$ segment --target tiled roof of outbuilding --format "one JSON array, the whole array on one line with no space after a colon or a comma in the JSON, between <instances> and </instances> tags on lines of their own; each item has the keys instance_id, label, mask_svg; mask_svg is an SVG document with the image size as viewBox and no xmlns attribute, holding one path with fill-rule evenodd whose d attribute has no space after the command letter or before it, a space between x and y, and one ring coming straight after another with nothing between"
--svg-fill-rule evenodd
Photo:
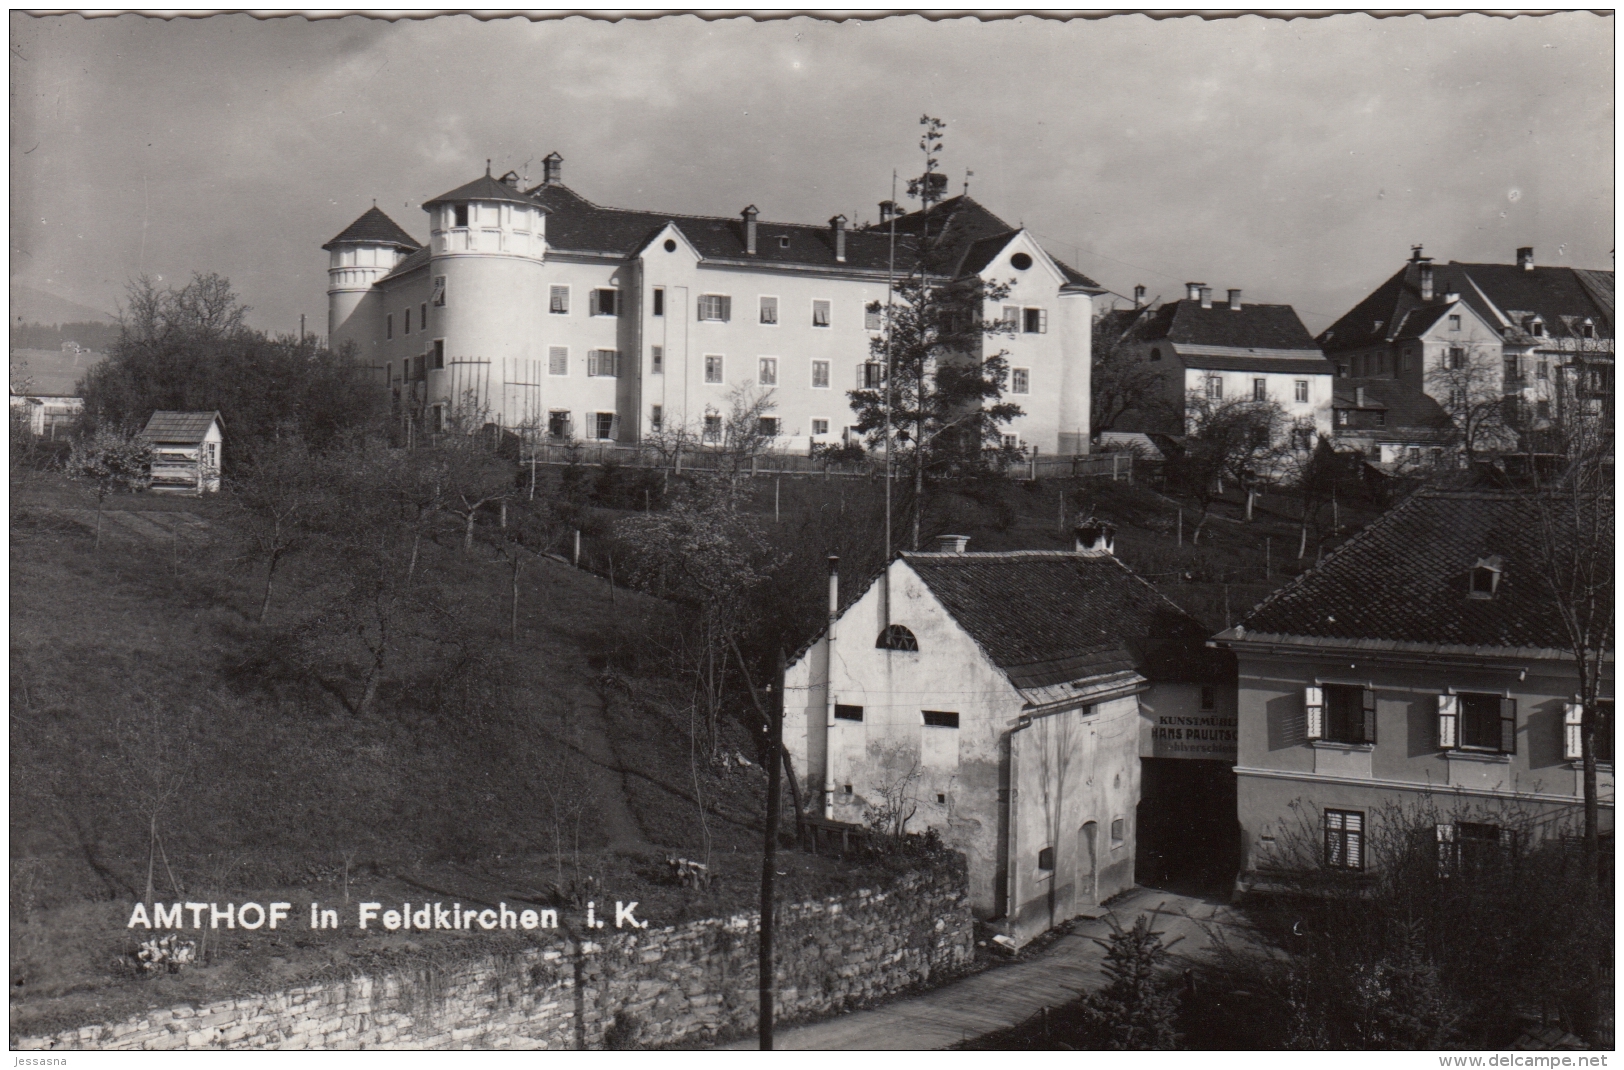
<instances>
[{"instance_id":1,"label":"tiled roof of outbuilding","mask_svg":"<svg viewBox=\"0 0 1624 1070\"><path fill-rule=\"evenodd\" d=\"M1319 347L1290 305L1244 304L1238 311L1221 302L1204 309L1200 301L1185 299L1166 303L1136 326L1133 335L1135 341L1165 341L1180 344L1259 350L1318 351Z\"/></svg>"},{"instance_id":2,"label":"tiled roof of outbuilding","mask_svg":"<svg viewBox=\"0 0 1624 1070\"><path fill-rule=\"evenodd\" d=\"M1540 527L1537 506L1526 496L1502 492L1466 491L1419 491L1366 528L1323 562L1263 602L1223 638L1266 641L1271 636L1356 649L1381 644L1421 644L1445 648L1562 649L1568 642L1555 602L1541 577ZM1468 599L1469 572L1480 559L1493 555L1503 558L1503 572L1494 598ZM1605 522L1611 527L1611 506L1608 502Z\"/></svg>"},{"instance_id":3,"label":"tiled roof of outbuilding","mask_svg":"<svg viewBox=\"0 0 1624 1070\"><path fill-rule=\"evenodd\" d=\"M1050 551L1019 551L999 553L906 553L904 559L967 632L1018 688L1037 687L1136 669L1153 678L1169 679L1198 670L1213 659L1203 654L1204 628L1113 556ZM1181 656L1167 657L1167 646L1178 647Z\"/></svg>"},{"instance_id":4,"label":"tiled roof of outbuilding","mask_svg":"<svg viewBox=\"0 0 1624 1070\"><path fill-rule=\"evenodd\" d=\"M390 245L410 250L419 249L419 244L386 214L374 206L360 216L338 235L322 246L323 250L330 250L333 246L343 243Z\"/></svg>"},{"instance_id":5,"label":"tiled roof of outbuilding","mask_svg":"<svg viewBox=\"0 0 1624 1070\"><path fill-rule=\"evenodd\" d=\"M1385 429L1389 431L1398 428L1421 428L1439 430L1449 428L1452 424L1450 417L1433 398L1394 379L1364 378L1338 378L1333 380L1333 408L1357 408L1357 388L1365 388L1365 410L1384 410L1387 414Z\"/></svg>"},{"instance_id":6,"label":"tiled roof of outbuilding","mask_svg":"<svg viewBox=\"0 0 1624 1070\"><path fill-rule=\"evenodd\" d=\"M205 412L160 411L153 413L141 434L142 439L155 443L182 444L192 445L202 442L211 425L219 421L223 432L223 424L217 411Z\"/></svg>"}]
</instances>

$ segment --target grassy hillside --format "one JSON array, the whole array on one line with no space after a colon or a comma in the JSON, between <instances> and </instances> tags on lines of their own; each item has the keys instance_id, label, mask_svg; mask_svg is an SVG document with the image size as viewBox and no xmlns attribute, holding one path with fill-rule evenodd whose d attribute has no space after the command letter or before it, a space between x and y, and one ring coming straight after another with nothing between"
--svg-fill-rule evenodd
<instances>
[{"instance_id":1,"label":"grassy hillside","mask_svg":"<svg viewBox=\"0 0 1624 1070\"><path fill-rule=\"evenodd\" d=\"M661 925L748 907L756 896L764 779L744 729L730 725L719 762L694 745L685 695L662 673L661 638L683 623L670 607L554 561L531 557L521 573L519 638L508 635L511 571L482 547L466 553L455 537L424 543L417 573L451 611L474 668L449 682L399 670L370 714L357 718L288 675L285 654L335 582L316 554L290 557L267 624L256 624L262 569L245 561L229 498L201 501L140 495L109 498L101 549L92 546L93 500L49 478L13 494L11 537L11 1025L14 1036L112 1016L152 1004L341 973L382 956L485 953L497 946L489 934L417 933L358 940L353 932L201 933L205 965L178 975L138 980L126 958L137 942L124 926L152 871L161 901L422 902L584 904L640 899L639 916ZM874 872L790 853L782 864L785 897L830 893L874 879ZM709 860L718 880L705 892L677 886L667 875L670 855Z\"/></svg>"}]
</instances>

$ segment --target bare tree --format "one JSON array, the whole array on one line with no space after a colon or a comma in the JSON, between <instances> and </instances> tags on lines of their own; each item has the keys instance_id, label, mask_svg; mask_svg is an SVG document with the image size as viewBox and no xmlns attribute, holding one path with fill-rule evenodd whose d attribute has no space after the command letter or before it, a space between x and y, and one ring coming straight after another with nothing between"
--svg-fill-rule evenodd
<instances>
[{"instance_id":1,"label":"bare tree","mask_svg":"<svg viewBox=\"0 0 1624 1070\"><path fill-rule=\"evenodd\" d=\"M1502 363L1494 348L1487 344L1470 342L1450 347L1434 365L1425 369L1423 379L1427 393L1433 397L1450 417L1458 440L1469 462L1481 453L1490 453L1516 447L1516 435L1506 424L1507 407Z\"/></svg>"},{"instance_id":2,"label":"bare tree","mask_svg":"<svg viewBox=\"0 0 1624 1070\"><path fill-rule=\"evenodd\" d=\"M1225 479L1240 485L1247 495L1247 516L1250 520L1254 498L1265 481L1277 474L1289 450L1284 413L1277 402L1240 399L1216 400L1192 390L1187 401L1188 430L1181 453L1171 461L1174 476L1201 505L1201 514L1191 542L1198 541Z\"/></svg>"},{"instance_id":3,"label":"bare tree","mask_svg":"<svg viewBox=\"0 0 1624 1070\"><path fill-rule=\"evenodd\" d=\"M873 798L865 801L865 819L868 825L898 839L906 834L908 822L918 813L917 785L924 775L918 750L896 743L887 745L875 741L868 748L872 778L870 782Z\"/></svg>"},{"instance_id":4,"label":"bare tree","mask_svg":"<svg viewBox=\"0 0 1624 1070\"><path fill-rule=\"evenodd\" d=\"M316 468L316 461L300 440L293 439L251 456L243 473L231 481L232 503L241 513L251 555L265 561L266 572L258 619L262 625L268 617L277 570L286 557L308 545L314 513L324 507L327 489Z\"/></svg>"}]
</instances>

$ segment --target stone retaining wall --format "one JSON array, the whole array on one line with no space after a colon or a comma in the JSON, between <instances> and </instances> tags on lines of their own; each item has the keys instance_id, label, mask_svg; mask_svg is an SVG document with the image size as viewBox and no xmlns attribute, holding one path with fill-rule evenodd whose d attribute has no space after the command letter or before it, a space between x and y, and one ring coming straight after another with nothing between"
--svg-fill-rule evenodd
<instances>
[{"instance_id":1,"label":"stone retaining wall","mask_svg":"<svg viewBox=\"0 0 1624 1070\"><path fill-rule=\"evenodd\" d=\"M441 972L360 977L194 1007L183 1004L111 1024L86 1027L49 1036L13 1039L13 1049L198 1049L493 1048L564 1049L666 1045L686 1037L711 1037L724 1030L753 1033L757 1012L757 913L572 943L561 936L560 947L471 961ZM903 876L889 888L781 907L775 938L778 1019L785 1021L839 1011L869 999L965 970L973 959L973 927L961 866Z\"/></svg>"}]
</instances>

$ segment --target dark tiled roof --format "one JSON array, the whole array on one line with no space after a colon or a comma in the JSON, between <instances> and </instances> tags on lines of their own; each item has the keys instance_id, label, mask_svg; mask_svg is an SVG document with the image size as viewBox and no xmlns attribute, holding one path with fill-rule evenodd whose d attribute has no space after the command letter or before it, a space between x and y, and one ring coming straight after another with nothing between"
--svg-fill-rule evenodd
<instances>
[{"instance_id":1,"label":"dark tiled roof","mask_svg":"<svg viewBox=\"0 0 1624 1070\"><path fill-rule=\"evenodd\" d=\"M1391 333L1395 340L1406 340L1418 338L1433 327L1452 305L1440 304L1416 308L1406 313Z\"/></svg>"},{"instance_id":2,"label":"dark tiled roof","mask_svg":"<svg viewBox=\"0 0 1624 1070\"><path fill-rule=\"evenodd\" d=\"M847 230L845 262L836 261L832 227L758 221L757 253L748 254L743 218L689 216L609 208L595 205L563 185L539 187L531 191L534 201L547 208L547 244L554 249L628 257L634 255L666 224L674 224L704 257L779 264L854 268L881 271L888 267L890 252L888 235L868 230ZM898 264L912 247L899 236ZM788 238L787 248L779 239Z\"/></svg>"},{"instance_id":3,"label":"dark tiled roof","mask_svg":"<svg viewBox=\"0 0 1624 1070\"><path fill-rule=\"evenodd\" d=\"M1152 341L1166 340L1173 343L1251 349L1319 350L1319 346L1309 334L1291 305L1245 304L1237 311L1217 302L1210 308L1202 308L1200 301L1186 299L1164 304L1141 323L1135 332L1135 340Z\"/></svg>"},{"instance_id":4,"label":"dark tiled roof","mask_svg":"<svg viewBox=\"0 0 1624 1070\"><path fill-rule=\"evenodd\" d=\"M409 250L419 249L419 244L386 214L374 206L360 216L338 235L321 247L326 251L341 243L359 243L396 246Z\"/></svg>"},{"instance_id":5,"label":"dark tiled roof","mask_svg":"<svg viewBox=\"0 0 1624 1070\"><path fill-rule=\"evenodd\" d=\"M1421 491L1373 523L1320 564L1258 606L1241 622L1246 633L1343 641L1435 644L1473 648L1561 649L1567 637L1540 572L1540 527L1536 506L1524 496L1489 492ZM1493 599L1468 599L1469 572L1479 559L1493 555L1504 558L1502 578ZM1610 502L1606 522L1611 527Z\"/></svg>"},{"instance_id":6,"label":"dark tiled roof","mask_svg":"<svg viewBox=\"0 0 1624 1070\"><path fill-rule=\"evenodd\" d=\"M1538 314L1544 322L1547 335L1559 338L1573 336L1567 321L1596 320L1598 336L1611 336L1613 325L1612 298L1614 273L1561 267L1536 267L1530 271L1512 264L1473 264L1454 262L1434 266L1434 293L1437 297L1454 292L1490 325L1499 328L1495 307L1515 323L1521 314ZM1399 336L1411 337L1437 321L1442 302L1427 305L1421 301L1418 282L1406 278L1410 268L1402 268L1323 332L1319 341L1330 352L1384 343ZM1418 309L1430 313L1430 320L1416 318Z\"/></svg>"},{"instance_id":7,"label":"dark tiled roof","mask_svg":"<svg viewBox=\"0 0 1624 1070\"><path fill-rule=\"evenodd\" d=\"M1017 687L1037 687L1132 669L1154 668L1159 674L1172 671L1189 658L1161 656L1170 643L1199 660L1205 633L1201 626L1113 556L1034 551L1005 553L903 554L904 558L966 631Z\"/></svg>"},{"instance_id":8,"label":"dark tiled roof","mask_svg":"<svg viewBox=\"0 0 1624 1070\"><path fill-rule=\"evenodd\" d=\"M1453 426L1450 417L1433 398L1395 379L1367 378L1338 378L1333 380L1333 408L1357 409L1357 387L1365 388L1365 411L1383 410L1387 413L1384 430L1390 431L1396 428L1418 428L1442 430Z\"/></svg>"},{"instance_id":9,"label":"dark tiled roof","mask_svg":"<svg viewBox=\"0 0 1624 1070\"><path fill-rule=\"evenodd\" d=\"M425 209L440 203L478 201L506 202L533 205L535 201L516 188L499 181L486 174L466 184L423 203Z\"/></svg>"},{"instance_id":10,"label":"dark tiled roof","mask_svg":"<svg viewBox=\"0 0 1624 1070\"><path fill-rule=\"evenodd\" d=\"M419 269L429 262L431 254L428 247L422 247L412 252L383 277L378 280L379 283L392 280Z\"/></svg>"},{"instance_id":11,"label":"dark tiled roof","mask_svg":"<svg viewBox=\"0 0 1624 1070\"><path fill-rule=\"evenodd\" d=\"M196 444L201 442L212 424L219 420L223 432L224 426L218 412L192 412L154 411L140 436L150 442L159 443Z\"/></svg>"},{"instance_id":12,"label":"dark tiled roof","mask_svg":"<svg viewBox=\"0 0 1624 1070\"><path fill-rule=\"evenodd\" d=\"M1057 258L1053 258L1056 264L1067 278L1069 285L1102 293L1107 291L1094 280Z\"/></svg>"}]
</instances>

